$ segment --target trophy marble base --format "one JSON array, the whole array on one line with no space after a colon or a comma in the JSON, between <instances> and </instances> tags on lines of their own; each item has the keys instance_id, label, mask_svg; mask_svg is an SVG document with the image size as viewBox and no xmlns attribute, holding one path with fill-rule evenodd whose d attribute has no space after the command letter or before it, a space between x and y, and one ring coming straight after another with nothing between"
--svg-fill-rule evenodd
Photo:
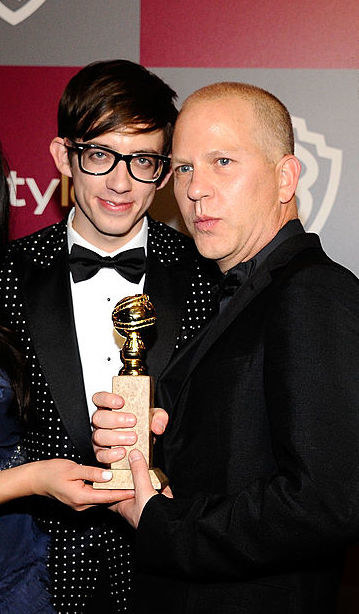
<instances>
[{"instance_id":1,"label":"trophy marble base","mask_svg":"<svg viewBox=\"0 0 359 614\"><path fill-rule=\"evenodd\" d=\"M113 474L113 478L109 481L105 483L93 483L93 489L133 489L134 487L131 470L127 469L112 469ZM160 469L156 468L157 469L150 469L149 471L152 485L155 490L161 490L169 483L166 477Z\"/></svg>"},{"instance_id":2,"label":"trophy marble base","mask_svg":"<svg viewBox=\"0 0 359 614\"><path fill-rule=\"evenodd\" d=\"M125 406L120 410L111 410L115 411L128 412L136 415L137 422L133 430L137 433L137 442L131 446L126 446L127 453L125 458L117 462L112 463L110 468L113 473L113 478L108 482L100 483L96 482L92 484L94 489L134 489L131 471L129 467L128 454L132 448L139 449L143 454L148 464L152 484L155 489L161 489L168 483L167 479L160 469L152 467L152 434L150 429L151 425L151 409L153 406L153 382L151 377L147 375L141 375L133 376L122 375L113 377L113 392L122 396L125 400Z\"/></svg>"}]
</instances>

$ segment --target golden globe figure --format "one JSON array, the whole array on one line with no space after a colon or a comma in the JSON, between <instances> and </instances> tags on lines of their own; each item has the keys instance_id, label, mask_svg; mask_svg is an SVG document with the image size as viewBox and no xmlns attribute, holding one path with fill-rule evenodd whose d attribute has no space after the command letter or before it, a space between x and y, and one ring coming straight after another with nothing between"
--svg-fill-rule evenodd
<instances>
[{"instance_id":1,"label":"golden globe figure","mask_svg":"<svg viewBox=\"0 0 359 614\"><path fill-rule=\"evenodd\" d=\"M152 436L150 427L151 421L151 409L153 405L153 379L148 375L143 361L145 352L145 347L140 334L140 330L155 323L156 317L154 308L146 294L138 295L124 298L116 304L112 314L115 331L126 339L121 351L121 357L123 366L118 375L113 377L112 392L121 395L125 400L125 411L136 415L137 422L134 428L137 435L137 442L132 446L126 446L127 453L125 458L110 465L114 477L107 483L94 483L94 488L100 489L130 489L134 488L132 476L128 461L128 452L133 448L140 449L149 465L152 484L155 489L162 489L168 481L160 469L152 468Z\"/></svg>"}]
</instances>

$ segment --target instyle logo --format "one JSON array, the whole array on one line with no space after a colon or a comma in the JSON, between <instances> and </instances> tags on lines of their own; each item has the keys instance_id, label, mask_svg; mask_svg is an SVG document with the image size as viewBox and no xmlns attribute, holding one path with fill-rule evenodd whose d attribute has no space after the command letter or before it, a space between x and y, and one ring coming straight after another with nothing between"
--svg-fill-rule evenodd
<instances>
[{"instance_id":1,"label":"instyle logo","mask_svg":"<svg viewBox=\"0 0 359 614\"><path fill-rule=\"evenodd\" d=\"M325 225L335 202L340 182L343 153L341 149L328 146L323 134L308 130L305 119L297 117L292 117L296 140L295 152L302 164L302 171L298 186L297 194L299 203L299 216L308 231L319 233Z\"/></svg>"},{"instance_id":2,"label":"instyle logo","mask_svg":"<svg viewBox=\"0 0 359 614\"><path fill-rule=\"evenodd\" d=\"M73 187L68 177L61 175L61 179L55 178L51 179L44 192L41 191L35 178L31 177L24 177L18 176L16 170L11 170L8 179L10 198L10 204L16 208L27 206L27 201L31 195L36 205L33 212L34 215L42 215L50 201L58 185L60 184L60 201L61 207L67 208L72 206L75 201L75 197ZM21 197L18 193L19 185L22 192Z\"/></svg>"},{"instance_id":3,"label":"instyle logo","mask_svg":"<svg viewBox=\"0 0 359 614\"><path fill-rule=\"evenodd\" d=\"M0 1L0 18L1 18L8 23L13 26L17 25L29 17L44 4L46 0L17 0L17 4L22 4L17 8L12 8L14 5L14 1L8 0Z\"/></svg>"}]
</instances>

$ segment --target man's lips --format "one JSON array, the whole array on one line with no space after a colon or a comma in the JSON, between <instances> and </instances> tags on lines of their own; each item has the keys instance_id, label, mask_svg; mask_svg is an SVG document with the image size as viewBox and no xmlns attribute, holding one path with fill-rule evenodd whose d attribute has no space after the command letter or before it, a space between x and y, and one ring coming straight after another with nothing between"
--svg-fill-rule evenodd
<instances>
[{"instance_id":1,"label":"man's lips","mask_svg":"<svg viewBox=\"0 0 359 614\"><path fill-rule=\"evenodd\" d=\"M109 210L120 210L120 211L128 209L133 205L133 201L121 201L121 202L110 200L104 199L99 197L98 199L101 205L105 208Z\"/></svg>"},{"instance_id":2,"label":"man's lips","mask_svg":"<svg viewBox=\"0 0 359 614\"><path fill-rule=\"evenodd\" d=\"M195 228L201 231L209 231L213 229L216 224L219 220L219 218L214 218L207 216L202 216L200 217L196 217L194 220L194 224Z\"/></svg>"}]
</instances>

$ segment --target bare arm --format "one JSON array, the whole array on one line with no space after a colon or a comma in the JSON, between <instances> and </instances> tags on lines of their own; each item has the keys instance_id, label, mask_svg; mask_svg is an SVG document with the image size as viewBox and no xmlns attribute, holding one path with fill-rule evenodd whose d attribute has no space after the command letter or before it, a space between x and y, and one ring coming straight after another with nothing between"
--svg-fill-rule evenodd
<instances>
[{"instance_id":1,"label":"bare arm","mask_svg":"<svg viewBox=\"0 0 359 614\"><path fill-rule=\"evenodd\" d=\"M111 471L77 464L67 459L49 459L25 464L0 471L0 504L22 497L33 495L40 495L56 499L78 511L82 511L92 506L102 504L111 504L126 500L134 497L134 490L94 490L91 485L84 482L105 482L110 480L112 476ZM131 428L135 425L136 419L132 414L109 412L107 408L112 409L123 408L124 402L120 396L107 393L99 393L93 397L95 402L99 408L94 419L94 446L99 461L107 463L121 459L126 453L124 446L133 444L137 438ZM161 434L165 429L168 418L166 413L162 410L153 410L152 431L157 434ZM103 443L101 438L102 431L97 432L96 425L98 415L100 425L105 427L105 435ZM111 450L108 446L110 445L121 446ZM123 432L113 430L120 427L124 428ZM111 441L106 441L109 436Z\"/></svg>"},{"instance_id":2,"label":"bare arm","mask_svg":"<svg viewBox=\"0 0 359 614\"><path fill-rule=\"evenodd\" d=\"M40 495L56 499L78 511L81 511L98 504L107 504L133 497L133 491L117 490L94 490L90 484L86 484L85 481L107 482L112 476L111 471L89 466L80 465L66 459L51 459L29 463L0 471L0 504L22 497L33 495Z\"/></svg>"}]
</instances>

